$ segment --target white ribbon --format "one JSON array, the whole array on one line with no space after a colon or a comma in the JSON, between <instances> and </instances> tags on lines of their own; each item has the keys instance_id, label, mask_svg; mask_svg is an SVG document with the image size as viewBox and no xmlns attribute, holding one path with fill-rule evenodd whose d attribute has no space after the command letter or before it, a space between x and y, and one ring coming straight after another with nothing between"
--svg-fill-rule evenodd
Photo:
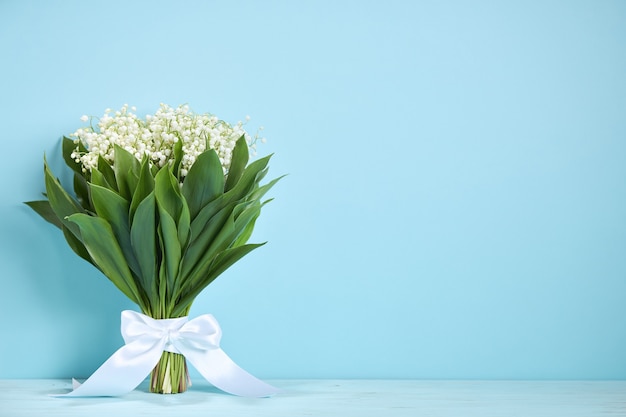
<instances>
[{"instance_id":1,"label":"white ribbon","mask_svg":"<svg viewBox=\"0 0 626 417\"><path fill-rule=\"evenodd\" d=\"M280 390L256 378L235 364L219 346L222 333L218 323L212 315L206 314L189 321L187 317L157 320L133 311L124 310L121 317L121 330L125 345L119 349L105 362L82 384L75 384L73 392L58 396L66 397L107 396L119 396L134 390L148 375L158 362L164 350L182 354L200 373L206 380L219 389L235 395L249 397L266 397L280 392Z\"/></svg>"}]
</instances>

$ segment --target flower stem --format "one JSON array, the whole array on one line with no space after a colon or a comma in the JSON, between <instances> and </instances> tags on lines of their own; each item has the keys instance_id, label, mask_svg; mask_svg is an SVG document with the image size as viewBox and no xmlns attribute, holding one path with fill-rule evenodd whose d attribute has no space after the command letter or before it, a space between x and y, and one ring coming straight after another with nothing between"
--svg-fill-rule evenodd
<instances>
[{"instance_id":1,"label":"flower stem","mask_svg":"<svg viewBox=\"0 0 626 417\"><path fill-rule=\"evenodd\" d=\"M160 360L151 373L150 386L150 392L156 393L167 394L181 393L186 391L190 383L185 357L180 354L164 351Z\"/></svg>"}]
</instances>

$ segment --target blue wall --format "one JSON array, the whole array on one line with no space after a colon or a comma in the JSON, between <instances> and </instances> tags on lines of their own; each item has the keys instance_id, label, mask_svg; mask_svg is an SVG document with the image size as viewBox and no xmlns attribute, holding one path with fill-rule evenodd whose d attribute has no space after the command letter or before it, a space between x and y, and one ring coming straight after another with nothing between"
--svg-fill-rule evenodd
<instances>
[{"instance_id":1,"label":"blue wall","mask_svg":"<svg viewBox=\"0 0 626 417\"><path fill-rule=\"evenodd\" d=\"M81 114L100 115L106 107L137 106L139 114L153 113L161 102L190 105L198 112L210 111L233 123L251 114L250 131L263 125L268 142L259 154L275 153L271 173L290 175L275 188L255 231L255 241L270 241L223 275L196 300L191 316L212 312L224 328L223 348L240 364L260 377L626 379L626 3L622 1L322 1L318 2L112 1L101 2L0 0L0 103L3 153L0 182L0 329L0 378L87 376L120 345L119 311L132 306L102 275L72 254L59 233L20 204L43 191L42 154L64 180L58 139L79 127Z\"/></svg>"}]
</instances>

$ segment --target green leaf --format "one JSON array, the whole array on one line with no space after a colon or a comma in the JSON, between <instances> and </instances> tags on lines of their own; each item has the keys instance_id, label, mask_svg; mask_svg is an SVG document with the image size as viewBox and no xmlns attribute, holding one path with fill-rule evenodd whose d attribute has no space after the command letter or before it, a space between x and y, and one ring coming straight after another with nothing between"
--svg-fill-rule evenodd
<instances>
[{"instance_id":1,"label":"green leaf","mask_svg":"<svg viewBox=\"0 0 626 417\"><path fill-rule=\"evenodd\" d=\"M241 201L254 201L252 197L260 197L276 183L280 178L276 179L262 187L258 188L258 182L265 174L269 156L249 165L242 176L233 189L215 199L202 208L191 224L191 241L184 255L181 270L181 276L186 277L197 275L198 270L206 270L218 252L234 242L235 246L245 243L252 233L255 221L259 214L258 212L250 217L244 217L235 228L235 220L249 203L237 206L237 213L233 213L235 205ZM221 232L222 234L220 238L221 245L216 245L216 236ZM243 219L247 219L247 223L243 224ZM230 223L226 224L231 216Z\"/></svg>"},{"instance_id":2,"label":"green leaf","mask_svg":"<svg viewBox=\"0 0 626 417\"><path fill-rule=\"evenodd\" d=\"M183 155L184 155L182 147L182 141L179 137L178 139L175 143L173 148L174 160L172 170L172 172L176 173L176 176L179 178L180 165L182 161Z\"/></svg>"},{"instance_id":3,"label":"green leaf","mask_svg":"<svg viewBox=\"0 0 626 417\"><path fill-rule=\"evenodd\" d=\"M52 210L59 219L75 236L80 237L78 229L75 225L66 221L66 217L76 213L80 213L84 212L83 208L65 191L58 180L54 177L47 164L44 159L44 173L46 192Z\"/></svg>"},{"instance_id":4,"label":"green leaf","mask_svg":"<svg viewBox=\"0 0 626 417\"><path fill-rule=\"evenodd\" d=\"M167 286L168 294L173 294L174 283L178 274L179 267L182 255L181 250L181 245L178 238L177 228L174 220L164 208L160 206L157 198L157 207L159 215L160 236L163 244L163 260L165 267L167 282Z\"/></svg>"},{"instance_id":5,"label":"green leaf","mask_svg":"<svg viewBox=\"0 0 626 417\"><path fill-rule=\"evenodd\" d=\"M224 194L208 204L202 209L191 223L191 234L192 240L198 238L209 221L219 212L225 208L229 204ZM234 207L235 203L230 203L232 206L230 210Z\"/></svg>"},{"instance_id":6,"label":"green leaf","mask_svg":"<svg viewBox=\"0 0 626 417\"><path fill-rule=\"evenodd\" d=\"M59 218L52 209L48 200L39 200L41 201L36 201L24 202L28 206L43 218L43 219L52 224L62 230L63 224Z\"/></svg>"},{"instance_id":7,"label":"green leaf","mask_svg":"<svg viewBox=\"0 0 626 417\"><path fill-rule=\"evenodd\" d=\"M179 194L178 183L176 179L169 169L161 169L155 177L155 195L158 205L164 209L173 219L178 219L180 216L180 212L182 209L182 205L181 198Z\"/></svg>"},{"instance_id":8,"label":"green leaf","mask_svg":"<svg viewBox=\"0 0 626 417\"><path fill-rule=\"evenodd\" d=\"M181 246L186 246L190 230L190 218L189 209L185 200L181 194L177 179L169 169L161 169L157 174L155 178L155 195L159 209L159 213L163 208L175 222L177 228L176 232Z\"/></svg>"},{"instance_id":9,"label":"green leaf","mask_svg":"<svg viewBox=\"0 0 626 417\"><path fill-rule=\"evenodd\" d=\"M115 183L111 185L101 171L95 168L94 167L91 171L91 179L90 183L93 184L109 189L117 193L117 188Z\"/></svg>"},{"instance_id":10,"label":"green leaf","mask_svg":"<svg viewBox=\"0 0 626 417\"><path fill-rule=\"evenodd\" d=\"M260 200L277 182L286 176L287 175L283 175L277 178L276 178L264 185L259 187L252 192L249 197L250 200Z\"/></svg>"},{"instance_id":11,"label":"green leaf","mask_svg":"<svg viewBox=\"0 0 626 417\"><path fill-rule=\"evenodd\" d=\"M237 201L245 198L252 190L256 188L267 172L267 165L271 156L267 156L251 163L244 171L239 180L233 188L224 194L228 202Z\"/></svg>"},{"instance_id":12,"label":"green leaf","mask_svg":"<svg viewBox=\"0 0 626 417\"><path fill-rule=\"evenodd\" d=\"M114 171L110 164L100 155L98 157L98 163L97 168L100 172L108 185L113 191L119 192L119 187L116 180ZM92 178L93 176L93 168L92 170ZM102 185L101 183L97 185Z\"/></svg>"},{"instance_id":13,"label":"green leaf","mask_svg":"<svg viewBox=\"0 0 626 417\"><path fill-rule=\"evenodd\" d=\"M159 164L151 164L150 169L152 176L155 177L157 173L158 173L161 168L157 165Z\"/></svg>"},{"instance_id":14,"label":"green leaf","mask_svg":"<svg viewBox=\"0 0 626 417\"><path fill-rule=\"evenodd\" d=\"M230 204L235 204L249 199L251 193L258 188L258 179L261 175L260 174L266 167L270 157L267 157L253 162L246 168L242 176L233 189L221 195L202 208L193 220L191 224L191 232L192 238L199 235L207 222L218 212Z\"/></svg>"},{"instance_id":15,"label":"green leaf","mask_svg":"<svg viewBox=\"0 0 626 417\"><path fill-rule=\"evenodd\" d=\"M85 173L82 172L83 167L81 163L77 163L71 156L78 146L80 152L85 153L88 151L81 142L75 144L73 140L69 138L64 136L62 140L62 152L65 163L69 167L77 174L84 177Z\"/></svg>"},{"instance_id":16,"label":"green leaf","mask_svg":"<svg viewBox=\"0 0 626 417\"><path fill-rule=\"evenodd\" d=\"M128 263L129 268L138 276L141 272L137 259L135 257L130 235L130 224L128 215L129 209L129 202L113 191L97 185L91 185L91 191L92 199L95 210L98 216L106 220L111 226L115 237Z\"/></svg>"},{"instance_id":17,"label":"green leaf","mask_svg":"<svg viewBox=\"0 0 626 417\"><path fill-rule=\"evenodd\" d=\"M109 280L129 298L143 309L147 304L140 295L137 287L130 271L123 253L116 240L112 229L108 222L102 218L90 216L86 214L79 213L69 216L68 220L77 225L80 229L84 244L89 254L99 268Z\"/></svg>"},{"instance_id":18,"label":"green leaf","mask_svg":"<svg viewBox=\"0 0 626 417\"><path fill-rule=\"evenodd\" d=\"M172 312L172 317L176 317L182 313L194 300L200 293L207 286L211 283L222 273L236 262L253 250L265 244L248 244L227 250L219 254L216 258L206 274L198 275L195 284L191 287L181 296Z\"/></svg>"},{"instance_id":19,"label":"green leaf","mask_svg":"<svg viewBox=\"0 0 626 417\"><path fill-rule=\"evenodd\" d=\"M128 201L131 201L138 182L140 167L140 163L135 156L123 148L116 144L114 147L114 153L115 157L113 167L118 188L119 194Z\"/></svg>"},{"instance_id":20,"label":"green leaf","mask_svg":"<svg viewBox=\"0 0 626 417\"><path fill-rule=\"evenodd\" d=\"M85 249L78 226L67 220L67 217L75 214L84 212L83 208L66 192L59 181L53 176L44 158L44 176L46 187L46 195L49 201L39 201L26 203L46 220L58 227L63 231L64 236L70 247L78 256L93 264L94 262Z\"/></svg>"},{"instance_id":21,"label":"green leaf","mask_svg":"<svg viewBox=\"0 0 626 417\"><path fill-rule=\"evenodd\" d=\"M249 148L244 136L242 136L237 141L233 150L230 166L225 186L225 191L231 190L241 177L248 162L249 158Z\"/></svg>"},{"instance_id":22,"label":"green leaf","mask_svg":"<svg viewBox=\"0 0 626 417\"><path fill-rule=\"evenodd\" d=\"M217 153L213 149L209 149L198 156L196 160L189 170L187 177L184 180L182 188L182 194L185 198L189 207L190 215L192 220L196 217L199 211L207 204L216 198L224 192L224 178L223 169Z\"/></svg>"},{"instance_id":23,"label":"green leaf","mask_svg":"<svg viewBox=\"0 0 626 417\"><path fill-rule=\"evenodd\" d=\"M131 234L130 232L131 243L141 271L141 285L147 294L152 306L158 305L157 270L158 259L157 254L156 210L156 202L153 191L138 205L131 227Z\"/></svg>"},{"instance_id":24,"label":"green leaf","mask_svg":"<svg viewBox=\"0 0 626 417\"><path fill-rule=\"evenodd\" d=\"M186 247L190 236L190 214L188 206L184 198L181 198L182 203L182 207L178 221L178 238L180 243L182 247Z\"/></svg>"},{"instance_id":25,"label":"green leaf","mask_svg":"<svg viewBox=\"0 0 626 417\"><path fill-rule=\"evenodd\" d=\"M159 292L159 304L154 310L156 310L158 315L156 318L167 318L167 311L166 305L169 304L166 300L167 299L171 300L171 298L167 298L167 278L166 265L165 260L161 260L159 267L159 280L158 284ZM161 247L163 247L163 241L161 235L160 228L158 232Z\"/></svg>"},{"instance_id":26,"label":"green leaf","mask_svg":"<svg viewBox=\"0 0 626 417\"><path fill-rule=\"evenodd\" d=\"M262 246L267 242L256 244L247 244L221 252L216 258L211 268L209 275L213 280L235 263L253 250Z\"/></svg>"},{"instance_id":27,"label":"green leaf","mask_svg":"<svg viewBox=\"0 0 626 417\"><path fill-rule=\"evenodd\" d=\"M236 245L240 237L246 233L250 228L249 232L251 235L254 223L260 214L261 209L263 205L256 201L247 206L235 219L234 230L235 228L235 235L232 242L229 246ZM244 242L247 241L247 236Z\"/></svg>"},{"instance_id":28,"label":"green leaf","mask_svg":"<svg viewBox=\"0 0 626 417\"><path fill-rule=\"evenodd\" d=\"M228 248L229 244L234 240L235 230L234 215L232 210L228 210L223 214L228 216L225 222L221 223L221 227L215 227L214 236L209 241L205 236L200 236L204 240L208 240L207 245L205 249L198 245L193 248L193 253L191 244L185 255L185 269L181 274L183 281L178 287L178 292L174 295L178 297L179 293L185 292L194 287L205 277L211 265L218 253ZM198 251L201 247L202 251Z\"/></svg>"},{"instance_id":29,"label":"green leaf","mask_svg":"<svg viewBox=\"0 0 626 417\"><path fill-rule=\"evenodd\" d=\"M93 211L93 206L92 208L91 202L88 183L84 176L76 173L74 175L74 190L80 204L86 210Z\"/></svg>"},{"instance_id":30,"label":"green leaf","mask_svg":"<svg viewBox=\"0 0 626 417\"><path fill-rule=\"evenodd\" d=\"M211 243L222 229L229 218L232 214L234 204L223 208L216 213L214 213L208 221L202 224L194 223L197 228L195 233L193 232L194 228L192 224L192 239L184 254L181 266L181 277L184 279L189 276L194 267L198 264L203 257L207 255L207 251Z\"/></svg>"},{"instance_id":31,"label":"green leaf","mask_svg":"<svg viewBox=\"0 0 626 417\"><path fill-rule=\"evenodd\" d=\"M65 238L68 244L73 251L80 257L98 268L89 254L81 239L75 236L67 227L63 226L62 229Z\"/></svg>"},{"instance_id":32,"label":"green leaf","mask_svg":"<svg viewBox=\"0 0 626 417\"><path fill-rule=\"evenodd\" d=\"M228 217L213 239L210 240L208 247L202 256L199 262L196 266L191 274L196 274L195 270L206 268L212 260L214 256L221 251L226 249L234 239L235 230L234 213L232 210Z\"/></svg>"},{"instance_id":33,"label":"green leaf","mask_svg":"<svg viewBox=\"0 0 626 417\"><path fill-rule=\"evenodd\" d=\"M195 285L198 278L205 276L216 256L221 252L228 249L244 231L250 222L256 218L262 206L258 203L250 205L246 203L238 206L229 212L229 216L217 233L209 242L208 248L199 255L195 255L189 257L189 264L198 258L190 272L188 272L187 266L182 276L188 279L191 285ZM236 214L241 208L241 210L235 221ZM191 244L190 247L185 256L191 251ZM201 238L204 238L201 233Z\"/></svg>"},{"instance_id":34,"label":"green leaf","mask_svg":"<svg viewBox=\"0 0 626 417\"><path fill-rule=\"evenodd\" d=\"M132 222L136 211L140 203L145 200L146 197L153 192L155 186L155 182L150 169L150 162L148 157L144 157L141 164L138 182L131 202L129 215Z\"/></svg>"},{"instance_id":35,"label":"green leaf","mask_svg":"<svg viewBox=\"0 0 626 417\"><path fill-rule=\"evenodd\" d=\"M232 245L234 247L241 246L247 243L248 240L251 236L253 232L256 221L260 215L261 211L259 207L259 210L253 213L251 217L247 220L247 224L243 225L243 229ZM261 207L273 200L270 199L262 203L260 206Z\"/></svg>"}]
</instances>

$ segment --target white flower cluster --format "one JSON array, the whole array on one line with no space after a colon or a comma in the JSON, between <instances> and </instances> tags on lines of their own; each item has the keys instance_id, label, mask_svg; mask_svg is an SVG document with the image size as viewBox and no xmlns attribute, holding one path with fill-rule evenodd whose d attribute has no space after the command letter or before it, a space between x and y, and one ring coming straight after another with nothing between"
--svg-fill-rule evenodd
<instances>
[{"instance_id":1,"label":"white flower cluster","mask_svg":"<svg viewBox=\"0 0 626 417\"><path fill-rule=\"evenodd\" d=\"M137 117L135 107L129 108L127 104L111 115L112 109L106 109L104 115L98 120L97 127L80 128L70 135L77 146L71 156L78 163L82 163L84 173L97 167L99 155L112 164L114 160L114 144L120 146L140 160L147 154L152 163L162 167L174 158L174 146L178 141L182 142L183 155L180 168L180 176L185 177L198 155L208 149L214 149L218 154L225 174L227 173L231 162L232 152L236 142L243 134L250 149L255 155L257 137L252 138L244 129L241 121L233 126L208 113L202 114L193 113L187 104L174 108L162 103L154 115L147 115L144 120ZM79 144L83 145L87 152L79 152ZM84 116L80 119L85 122L92 118Z\"/></svg>"}]
</instances>

